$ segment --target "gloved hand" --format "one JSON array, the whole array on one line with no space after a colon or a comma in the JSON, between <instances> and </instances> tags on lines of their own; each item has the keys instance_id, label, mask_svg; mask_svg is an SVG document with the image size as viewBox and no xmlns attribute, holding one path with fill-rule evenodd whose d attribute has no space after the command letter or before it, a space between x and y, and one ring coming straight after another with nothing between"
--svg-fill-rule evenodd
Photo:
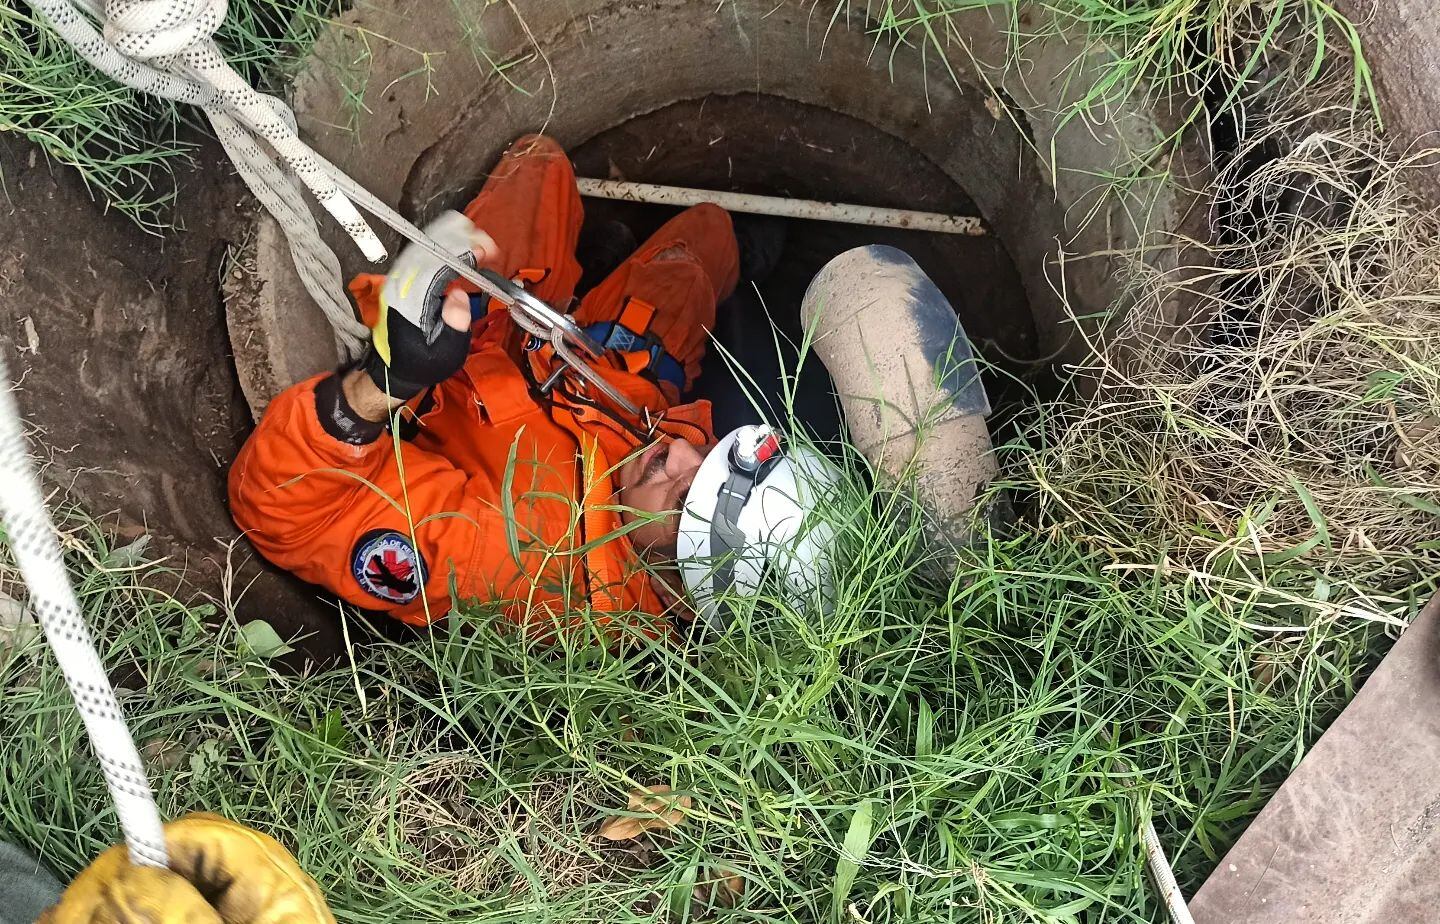
<instances>
[{"instance_id":1,"label":"gloved hand","mask_svg":"<svg viewBox=\"0 0 1440 924\"><path fill-rule=\"evenodd\" d=\"M451 377L462 366L468 354L470 318L468 296L458 290L445 297L444 291L458 275L427 251L411 243L405 247L387 276L380 294L380 316L372 332L372 347L361 362L370 379L391 397L404 400ZM498 255L494 241L457 211L444 212L424 229L444 249L472 265L481 265Z\"/></svg>"},{"instance_id":2,"label":"gloved hand","mask_svg":"<svg viewBox=\"0 0 1440 924\"><path fill-rule=\"evenodd\" d=\"M318 885L302 871L285 848L274 839L214 814L193 814L165 826L170 869L132 866L125 847L119 845L104 852L71 883L58 904L42 914L36 924L335 924Z\"/></svg>"}]
</instances>

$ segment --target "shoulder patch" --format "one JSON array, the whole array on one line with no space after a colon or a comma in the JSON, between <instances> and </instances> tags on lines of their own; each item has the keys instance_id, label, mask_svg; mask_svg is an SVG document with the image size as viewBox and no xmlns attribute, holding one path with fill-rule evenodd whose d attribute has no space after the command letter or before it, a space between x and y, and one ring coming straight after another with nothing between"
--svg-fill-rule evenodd
<instances>
[{"instance_id":1,"label":"shoulder patch","mask_svg":"<svg viewBox=\"0 0 1440 924\"><path fill-rule=\"evenodd\" d=\"M364 533L357 541L352 554L352 574L363 591L389 604L405 604L415 599L424 585L426 570L422 557L406 535L395 530L377 529Z\"/></svg>"}]
</instances>

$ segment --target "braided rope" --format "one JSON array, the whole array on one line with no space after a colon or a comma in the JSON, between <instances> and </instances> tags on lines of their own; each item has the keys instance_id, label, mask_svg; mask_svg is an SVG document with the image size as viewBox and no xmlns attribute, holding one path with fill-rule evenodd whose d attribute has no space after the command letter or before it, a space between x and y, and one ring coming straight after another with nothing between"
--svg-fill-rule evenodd
<instances>
[{"instance_id":1,"label":"braided rope","mask_svg":"<svg viewBox=\"0 0 1440 924\"><path fill-rule=\"evenodd\" d=\"M211 37L227 12L227 0L111 0L101 12L97 0L77 0L84 12L106 20L104 36L70 0L28 0L38 13L86 60L113 79L144 93L202 107L238 173L285 233L299 278L336 332L341 353L355 357L368 339L368 331L355 316L346 297L338 259L324 242L300 190L261 143L267 143L373 262L385 259L385 249L351 201L331 177L329 167L297 137L293 115L281 100L256 92L223 58Z\"/></svg>"},{"instance_id":2,"label":"braided rope","mask_svg":"<svg viewBox=\"0 0 1440 924\"><path fill-rule=\"evenodd\" d=\"M29 605L37 617L69 687L101 765L134 864L166 866L167 854L162 825L143 766L106 672L100 660L67 575L59 545L28 455L6 365L0 356L0 514L12 552L29 588Z\"/></svg>"}]
</instances>

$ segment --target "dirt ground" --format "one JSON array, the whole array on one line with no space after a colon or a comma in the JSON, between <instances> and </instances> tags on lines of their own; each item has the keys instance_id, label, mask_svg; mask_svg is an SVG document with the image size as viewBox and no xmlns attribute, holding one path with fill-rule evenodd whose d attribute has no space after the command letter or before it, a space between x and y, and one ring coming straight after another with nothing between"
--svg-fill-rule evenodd
<instances>
[{"instance_id":1,"label":"dirt ground","mask_svg":"<svg viewBox=\"0 0 1440 924\"><path fill-rule=\"evenodd\" d=\"M0 134L0 292L0 344L17 380L20 408L48 453L47 480L113 529L121 542L148 533L152 550L189 575L192 587L219 594L230 544L238 538L225 506L225 469L251 427L229 353L218 283L229 246L246 232L250 198L215 145L199 138L193 169L182 168L177 230L158 236L145 233L123 216L101 208L72 169L47 162L34 146L12 134ZM313 594L297 582L259 566L242 541L233 557L236 589L246 589L240 608L245 617L266 618L283 631L307 626L325 634L331 629L306 616L316 605Z\"/></svg>"}]
</instances>

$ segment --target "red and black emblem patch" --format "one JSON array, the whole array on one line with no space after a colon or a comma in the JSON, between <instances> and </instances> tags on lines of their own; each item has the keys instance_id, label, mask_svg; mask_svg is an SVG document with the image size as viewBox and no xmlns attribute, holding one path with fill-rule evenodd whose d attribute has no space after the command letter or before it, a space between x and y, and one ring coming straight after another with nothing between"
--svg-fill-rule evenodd
<instances>
[{"instance_id":1,"label":"red and black emblem patch","mask_svg":"<svg viewBox=\"0 0 1440 924\"><path fill-rule=\"evenodd\" d=\"M356 544L352 558L352 574L365 592L389 604L404 604L416 599L425 581L425 568L423 560L407 536L394 530L376 529L363 534Z\"/></svg>"}]
</instances>

